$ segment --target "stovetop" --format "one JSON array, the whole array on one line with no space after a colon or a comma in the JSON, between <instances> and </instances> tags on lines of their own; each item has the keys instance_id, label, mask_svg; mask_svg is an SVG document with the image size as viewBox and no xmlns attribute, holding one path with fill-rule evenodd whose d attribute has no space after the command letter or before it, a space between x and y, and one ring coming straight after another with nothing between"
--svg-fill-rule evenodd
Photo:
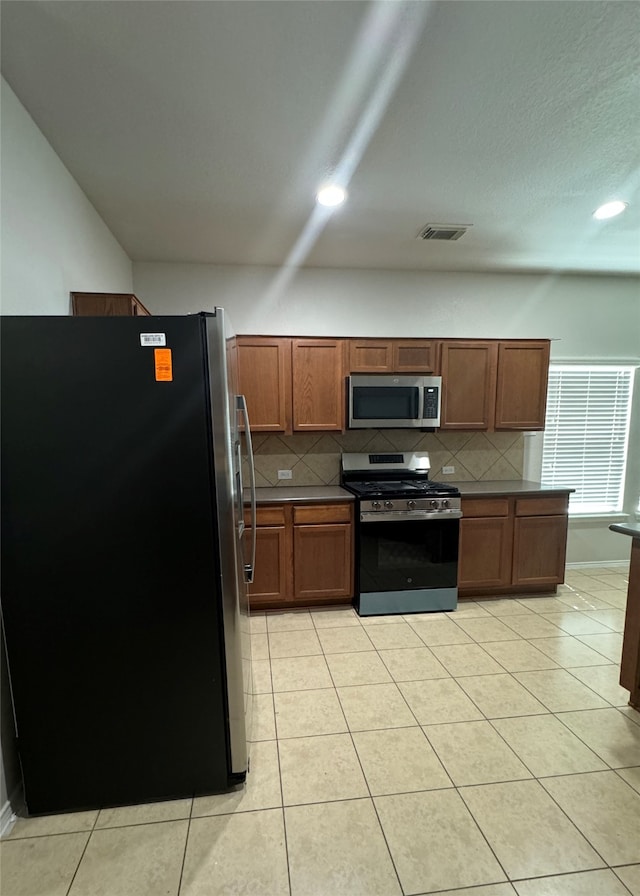
<instances>
[{"instance_id":1,"label":"stovetop","mask_svg":"<svg viewBox=\"0 0 640 896\"><path fill-rule=\"evenodd\" d=\"M347 481L343 482L343 487L358 496L366 497L393 496L397 497L408 496L431 496L435 497L450 496L459 496L459 489L449 484L428 480L400 480Z\"/></svg>"},{"instance_id":2,"label":"stovetop","mask_svg":"<svg viewBox=\"0 0 640 896\"><path fill-rule=\"evenodd\" d=\"M427 453L401 452L360 454L343 454L341 462L341 486L357 496L370 499L381 497L386 498L457 497L461 494L458 489L450 484L429 480L430 459Z\"/></svg>"}]
</instances>

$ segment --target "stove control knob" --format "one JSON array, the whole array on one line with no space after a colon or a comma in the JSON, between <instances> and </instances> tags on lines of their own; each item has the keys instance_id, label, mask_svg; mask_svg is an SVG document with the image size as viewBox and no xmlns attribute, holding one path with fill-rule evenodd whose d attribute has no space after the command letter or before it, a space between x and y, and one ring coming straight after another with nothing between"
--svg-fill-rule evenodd
<instances>
[{"instance_id":1,"label":"stove control knob","mask_svg":"<svg viewBox=\"0 0 640 896\"><path fill-rule=\"evenodd\" d=\"M391 509L393 508L393 504L392 502L387 500L387 501L384 502L384 505L386 509Z\"/></svg>"},{"instance_id":2,"label":"stove control knob","mask_svg":"<svg viewBox=\"0 0 640 896\"><path fill-rule=\"evenodd\" d=\"M442 508L447 508L449 507L449 503L448 499L443 499L441 503Z\"/></svg>"},{"instance_id":3,"label":"stove control knob","mask_svg":"<svg viewBox=\"0 0 640 896\"><path fill-rule=\"evenodd\" d=\"M411 510L415 509L416 505L416 502L412 500L408 500L410 501L407 501L407 509Z\"/></svg>"},{"instance_id":4,"label":"stove control knob","mask_svg":"<svg viewBox=\"0 0 640 896\"><path fill-rule=\"evenodd\" d=\"M438 507L438 501L433 499L430 502L430 507L433 509L437 509Z\"/></svg>"},{"instance_id":5,"label":"stove control knob","mask_svg":"<svg viewBox=\"0 0 640 896\"><path fill-rule=\"evenodd\" d=\"M379 501L375 500L373 500L371 505L374 510L376 510L380 509L381 505Z\"/></svg>"}]
</instances>

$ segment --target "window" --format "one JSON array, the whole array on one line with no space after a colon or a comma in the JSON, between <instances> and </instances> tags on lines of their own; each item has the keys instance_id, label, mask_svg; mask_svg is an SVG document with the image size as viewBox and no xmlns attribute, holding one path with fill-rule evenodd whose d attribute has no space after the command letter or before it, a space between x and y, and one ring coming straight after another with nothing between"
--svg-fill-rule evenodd
<instances>
[{"instance_id":1,"label":"window","mask_svg":"<svg viewBox=\"0 0 640 896\"><path fill-rule=\"evenodd\" d=\"M624 486L634 369L627 366L551 364L550 368L541 480L546 487L562 486L574 488L569 505L571 514L591 514L621 512L623 508Z\"/></svg>"}]
</instances>

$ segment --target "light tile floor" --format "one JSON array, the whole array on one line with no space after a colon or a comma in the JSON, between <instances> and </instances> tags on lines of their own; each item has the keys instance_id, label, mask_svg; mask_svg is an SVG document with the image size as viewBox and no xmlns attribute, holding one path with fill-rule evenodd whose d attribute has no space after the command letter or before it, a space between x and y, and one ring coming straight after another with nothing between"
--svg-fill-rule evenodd
<instances>
[{"instance_id":1,"label":"light tile floor","mask_svg":"<svg viewBox=\"0 0 640 896\"><path fill-rule=\"evenodd\" d=\"M3 896L411 896L434 893L466 896L640 896L640 714L628 707L628 693L617 684L627 582L620 567L571 569L556 596L463 602L456 613L360 619L351 608L259 615L252 619L256 695L251 767L246 787L229 794L18 821L3 841L0 891Z\"/></svg>"}]
</instances>

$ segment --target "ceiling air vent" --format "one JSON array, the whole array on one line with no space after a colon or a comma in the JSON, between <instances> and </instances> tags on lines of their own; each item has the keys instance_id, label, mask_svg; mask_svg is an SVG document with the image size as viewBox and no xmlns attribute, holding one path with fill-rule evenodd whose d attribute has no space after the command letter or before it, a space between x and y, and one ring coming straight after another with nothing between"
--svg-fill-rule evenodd
<instances>
[{"instance_id":1,"label":"ceiling air vent","mask_svg":"<svg viewBox=\"0 0 640 896\"><path fill-rule=\"evenodd\" d=\"M417 237L423 240L443 240L450 241L459 239L468 230L471 225L444 225L433 224L425 226L419 233Z\"/></svg>"}]
</instances>

